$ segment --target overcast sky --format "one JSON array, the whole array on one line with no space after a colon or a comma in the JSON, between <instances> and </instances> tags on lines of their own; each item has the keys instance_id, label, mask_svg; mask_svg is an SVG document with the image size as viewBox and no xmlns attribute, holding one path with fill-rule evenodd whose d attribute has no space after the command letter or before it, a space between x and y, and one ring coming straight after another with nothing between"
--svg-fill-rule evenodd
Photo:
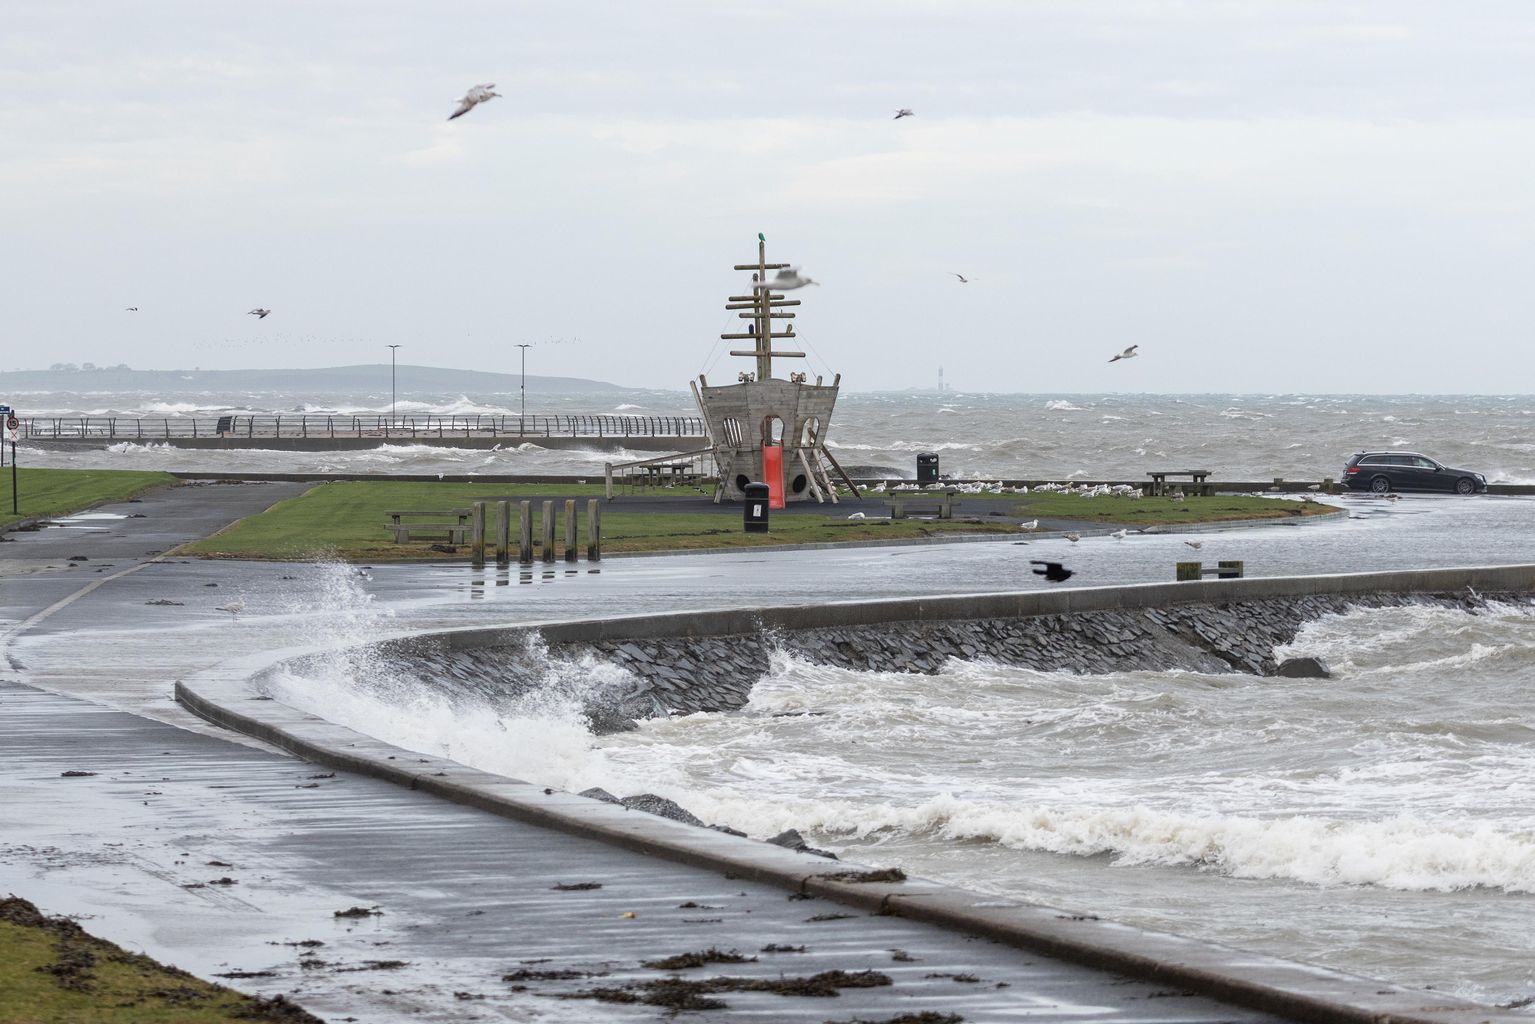
<instances>
[{"instance_id":1,"label":"overcast sky","mask_svg":"<svg viewBox=\"0 0 1535 1024\"><path fill-rule=\"evenodd\" d=\"M702 370L729 381L748 361L721 357L717 334L740 325L722 306L764 231L771 257L797 263L824 286L803 290L798 329L813 355L808 367L860 391L934 386L993 391L1288 391L1523 392L1535 389L1530 284L1535 274L1535 15L1527 3L1102 0L929 2L474 2L12 2L8 2L0 45L0 367L88 361L145 368L321 366L386 360L397 342L402 362L515 371L519 342L529 342L528 371L677 389ZM447 123L464 89L491 81L504 96ZM1135 342L1143 358L1109 366L1108 356Z\"/></svg>"}]
</instances>

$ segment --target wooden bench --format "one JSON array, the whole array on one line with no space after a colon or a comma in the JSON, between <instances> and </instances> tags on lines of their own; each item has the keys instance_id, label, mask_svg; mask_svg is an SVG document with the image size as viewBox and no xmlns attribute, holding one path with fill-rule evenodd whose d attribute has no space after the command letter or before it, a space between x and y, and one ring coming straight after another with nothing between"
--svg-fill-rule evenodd
<instances>
[{"instance_id":1,"label":"wooden bench","mask_svg":"<svg viewBox=\"0 0 1535 1024\"><path fill-rule=\"evenodd\" d=\"M449 544L465 544L470 522L472 509L450 509L446 510L403 510L386 512L392 521L388 528L392 530L395 543L406 543L413 539L419 539L418 534L445 534ZM426 516L437 521L427 522L402 522L402 519L414 519ZM453 517L456 522L447 522L448 517Z\"/></svg>"},{"instance_id":2,"label":"wooden bench","mask_svg":"<svg viewBox=\"0 0 1535 1024\"><path fill-rule=\"evenodd\" d=\"M952 519L954 508L962 503L953 499L957 492L951 490L939 495L921 495L911 499L903 497L886 498L886 504L890 507L890 519L903 519L912 514L927 515L935 515L940 519Z\"/></svg>"},{"instance_id":3,"label":"wooden bench","mask_svg":"<svg viewBox=\"0 0 1535 1024\"><path fill-rule=\"evenodd\" d=\"M1151 478L1151 483L1143 485L1146 496L1164 496L1170 493L1166 482L1168 477L1190 477L1191 483L1184 491L1207 497L1214 493L1213 485L1207 483L1211 470L1185 470L1163 471L1148 471L1147 475Z\"/></svg>"}]
</instances>

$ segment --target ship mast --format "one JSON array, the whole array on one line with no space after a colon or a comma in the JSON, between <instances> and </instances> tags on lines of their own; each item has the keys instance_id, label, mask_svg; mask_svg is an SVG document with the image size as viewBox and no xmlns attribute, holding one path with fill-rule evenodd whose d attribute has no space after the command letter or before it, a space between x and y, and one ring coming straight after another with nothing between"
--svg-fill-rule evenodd
<instances>
[{"instance_id":1,"label":"ship mast","mask_svg":"<svg viewBox=\"0 0 1535 1024\"><path fill-rule=\"evenodd\" d=\"M768 287L753 288L751 295L731 295L725 309L737 312L739 318L751 321L747 333L724 333L719 336L724 340L753 340L753 350L731 350L730 356L753 357L756 361L755 380L768 381L772 375L772 358L777 357L806 358L806 352L772 349L772 340L776 338L794 339L794 326L791 321L784 332L773 332L773 320L793 320L797 314L791 311L778 311L784 307L800 305L800 300L788 300L780 293L774 293ZM739 271L753 271L753 284L768 282L767 271L790 268L790 263L767 263L764 236L759 233L759 252L756 264L735 265L733 269Z\"/></svg>"}]
</instances>

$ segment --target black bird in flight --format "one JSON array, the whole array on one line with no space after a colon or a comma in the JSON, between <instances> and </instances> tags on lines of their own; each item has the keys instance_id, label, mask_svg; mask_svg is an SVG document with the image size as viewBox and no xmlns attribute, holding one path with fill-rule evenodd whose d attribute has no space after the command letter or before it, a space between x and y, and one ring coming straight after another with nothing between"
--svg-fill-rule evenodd
<instances>
[{"instance_id":1,"label":"black bird in flight","mask_svg":"<svg viewBox=\"0 0 1535 1024\"><path fill-rule=\"evenodd\" d=\"M1035 560L1031 560L1030 565L1045 566L1041 569L1033 569L1034 574L1044 576L1049 582L1062 582L1068 579L1073 575L1073 571L1065 568L1060 563Z\"/></svg>"}]
</instances>

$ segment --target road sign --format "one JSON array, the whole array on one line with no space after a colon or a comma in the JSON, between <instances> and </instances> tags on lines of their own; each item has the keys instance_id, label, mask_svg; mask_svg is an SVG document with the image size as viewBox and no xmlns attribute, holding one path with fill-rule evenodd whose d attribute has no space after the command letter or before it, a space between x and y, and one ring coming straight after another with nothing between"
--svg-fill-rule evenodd
<instances>
[{"instance_id":1,"label":"road sign","mask_svg":"<svg viewBox=\"0 0 1535 1024\"><path fill-rule=\"evenodd\" d=\"M13 414L6 419L6 426L13 434L19 430L19 419Z\"/></svg>"}]
</instances>

